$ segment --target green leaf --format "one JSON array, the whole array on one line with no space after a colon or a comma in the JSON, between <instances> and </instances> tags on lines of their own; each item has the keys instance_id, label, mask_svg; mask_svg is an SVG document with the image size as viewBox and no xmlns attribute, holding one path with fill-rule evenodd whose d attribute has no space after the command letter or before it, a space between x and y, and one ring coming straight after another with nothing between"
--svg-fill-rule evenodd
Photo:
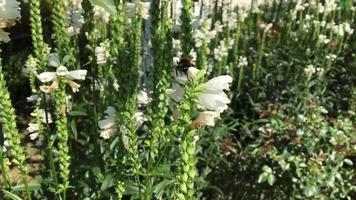
<instances>
[{"instance_id":1,"label":"green leaf","mask_svg":"<svg viewBox=\"0 0 356 200\"><path fill-rule=\"evenodd\" d=\"M75 111L71 110L73 111L69 111L68 115L69 113L69 115L74 117L75 116L87 116L87 113L83 111Z\"/></svg>"},{"instance_id":2,"label":"green leaf","mask_svg":"<svg viewBox=\"0 0 356 200\"><path fill-rule=\"evenodd\" d=\"M29 183L28 185L28 189L31 191L38 190L41 188L41 185L37 183ZM13 192L25 191L26 189L24 184L20 184L20 185L15 186L11 188Z\"/></svg>"},{"instance_id":3,"label":"green leaf","mask_svg":"<svg viewBox=\"0 0 356 200\"><path fill-rule=\"evenodd\" d=\"M272 173L272 170L269 166L265 165L264 165L262 169L263 171L268 173Z\"/></svg>"},{"instance_id":4,"label":"green leaf","mask_svg":"<svg viewBox=\"0 0 356 200\"><path fill-rule=\"evenodd\" d=\"M259 176L258 183L262 183L266 181L268 177L268 173L265 172L263 173Z\"/></svg>"},{"instance_id":5,"label":"green leaf","mask_svg":"<svg viewBox=\"0 0 356 200\"><path fill-rule=\"evenodd\" d=\"M101 186L100 190L103 191L104 191L109 188L115 185L114 182L114 177L111 175L107 175L109 176L106 176Z\"/></svg>"},{"instance_id":6,"label":"green leaf","mask_svg":"<svg viewBox=\"0 0 356 200\"><path fill-rule=\"evenodd\" d=\"M93 5L97 5L97 6L101 7L111 14L116 14L117 12L115 5L113 1L114 0L89 0Z\"/></svg>"},{"instance_id":7,"label":"green leaf","mask_svg":"<svg viewBox=\"0 0 356 200\"><path fill-rule=\"evenodd\" d=\"M6 190L2 190L5 194L6 196L13 200L22 200L20 197L15 194L12 193Z\"/></svg>"},{"instance_id":8,"label":"green leaf","mask_svg":"<svg viewBox=\"0 0 356 200\"><path fill-rule=\"evenodd\" d=\"M276 180L274 175L273 174L269 174L268 177L267 181L271 187L275 182Z\"/></svg>"},{"instance_id":9,"label":"green leaf","mask_svg":"<svg viewBox=\"0 0 356 200\"><path fill-rule=\"evenodd\" d=\"M164 180L162 181L156 185L155 185L154 189L154 193L158 194L158 196L162 195L164 193L167 186L172 185L175 183L175 180Z\"/></svg>"},{"instance_id":10,"label":"green leaf","mask_svg":"<svg viewBox=\"0 0 356 200\"><path fill-rule=\"evenodd\" d=\"M312 184L308 184L305 188L304 190L304 194L308 197L314 196L314 195L318 193L318 189L316 185Z\"/></svg>"}]
</instances>

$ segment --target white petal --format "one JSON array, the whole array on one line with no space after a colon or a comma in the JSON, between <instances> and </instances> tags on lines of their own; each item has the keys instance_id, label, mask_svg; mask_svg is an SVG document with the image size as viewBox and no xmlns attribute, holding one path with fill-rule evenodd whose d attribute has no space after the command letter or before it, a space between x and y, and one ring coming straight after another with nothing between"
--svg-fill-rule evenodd
<instances>
[{"instance_id":1,"label":"white petal","mask_svg":"<svg viewBox=\"0 0 356 200\"><path fill-rule=\"evenodd\" d=\"M66 75L67 78L73 80L85 80L86 74L87 74L87 70L75 70L73 71L69 71Z\"/></svg>"},{"instance_id":2,"label":"white petal","mask_svg":"<svg viewBox=\"0 0 356 200\"><path fill-rule=\"evenodd\" d=\"M195 77L200 70L194 67L189 67L188 70L188 77L192 79L195 78Z\"/></svg>"},{"instance_id":3,"label":"white petal","mask_svg":"<svg viewBox=\"0 0 356 200\"><path fill-rule=\"evenodd\" d=\"M211 110L221 113L222 112L228 108L227 104L231 102L230 101L226 94L222 92L223 93L203 93L200 95L199 104L202 107Z\"/></svg>"},{"instance_id":4,"label":"white petal","mask_svg":"<svg viewBox=\"0 0 356 200\"><path fill-rule=\"evenodd\" d=\"M48 64L51 66L55 67L59 67L60 65L60 61L58 53L53 53L49 54L48 60Z\"/></svg>"},{"instance_id":5,"label":"white petal","mask_svg":"<svg viewBox=\"0 0 356 200\"><path fill-rule=\"evenodd\" d=\"M0 20L4 20L20 18L21 17L20 12L19 2L15 0L0 0Z\"/></svg>"},{"instance_id":6,"label":"white petal","mask_svg":"<svg viewBox=\"0 0 356 200\"><path fill-rule=\"evenodd\" d=\"M53 81L56 77L56 72L44 72L40 74L36 77L43 83L44 83Z\"/></svg>"},{"instance_id":7,"label":"white petal","mask_svg":"<svg viewBox=\"0 0 356 200\"><path fill-rule=\"evenodd\" d=\"M213 91L220 90L229 90L230 85L232 82L232 77L228 75L222 75L224 76L219 76L212 79L208 81L205 85L205 90Z\"/></svg>"},{"instance_id":8,"label":"white petal","mask_svg":"<svg viewBox=\"0 0 356 200\"><path fill-rule=\"evenodd\" d=\"M218 118L219 117L219 113L212 111L204 111L200 113L198 118L194 121L199 122L208 126L214 126L215 124L215 118Z\"/></svg>"},{"instance_id":9,"label":"white petal","mask_svg":"<svg viewBox=\"0 0 356 200\"><path fill-rule=\"evenodd\" d=\"M147 121L147 118L145 117L143 112L141 111L137 111L134 115L134 117L136 120L137 125L140 126L146 121Z\"/></svg>"},{"instance_id":10,"label":"white petal","mask_svg":"<svg viewBox=\"0 0 356 200\"><path fill-rule=\"evenodd\" d=\"M70 86L73 92L75 93L79 91L80 85L73 81L69 80L68 83Z\"/></svg>"},{"instance_id":11,"label":"white petal","mask_svg":"<svg viewBox=\"0 0 356 200\"><path fill-rule=\"evenodd\" d=\"M39 125L35 123L29 123L29 127L27 129L28 132L32 133L39 130Z\"/></svg>"},{"instance_id":12,"label":"white petal","mask_svg":"<svg viewBox=\"0 0 356 200\"><path fill-rule=\"evenodd\" d=\"M114 131L114 129L106 129L108 130L101 131L100 136L101 137L104 139L109 139L112 135Z\"/></svg>"},{"instance_id":13,"label":"white petal","mask_svg":"<svg viewBox=\"0 0 356 200\"><path fill-rule=\"evenodd\" d=\"M138 93L137 97L138 103L143 105L147 105L149 101L149 98L147 92L143 90L140 90Z\"/></svg>"},{"instance_id":14,"label":"white petal","mask_svg":"<svg viewBox=\"0 0 356 200\"><path fill-rule=\"evenodd\" d=\"M100 129L108 129L114 126L115 124L115 120L111 118L106 118L102 120L101 120L98 122Z\"/></svg>"},{"instance_id":15,"label":"white petal","mask_svg":"<svg viewBox=\"0 0 356 200\"><path fill-rule=\"evenodd\" d=\"M108 106L104 113L105 113L111 117L114 118L116 117L116 111L114 107L110 106Z\"/></svg>"},{"instance_id":16,"label":"white petal","mask_svg":"<svg viewBox=\"0 0 356 200\"><path fill-rule=\"evenodd\" d=\"M39 134L39 132L35 132L31 134L30 135L30 139L32 140L36 140L34 139L38 138Z\"/></svg>"},{"instance_id":17,"label":"white petal","mask_svg":"<svg viewBox=\"0 0 356 200\"><path fill-rule=\"evenodd\" d=\"M58 67L56 71L57 75L60 76L67 76L69 72L67 68L68 67L66 67L62 65Z\"/></svg>"}]
</instances>

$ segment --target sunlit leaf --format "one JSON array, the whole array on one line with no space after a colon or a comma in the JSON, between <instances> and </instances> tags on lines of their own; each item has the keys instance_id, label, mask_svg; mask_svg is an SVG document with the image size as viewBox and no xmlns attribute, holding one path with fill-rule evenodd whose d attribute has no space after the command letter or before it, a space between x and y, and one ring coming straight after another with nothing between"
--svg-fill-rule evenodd
<instances>
[{"instance_id":1,"label":"sunlit leaf","mask_svg":"<svg viewBox=\"0 0 356 200\"><path fill-rule=\"evenodd\" d=\"M97 6L101 7L111 14L116 14L117 12L115 5L113 1L114 0L89 0L93 5L97 5Z\"/></svg>"}]
</instances>

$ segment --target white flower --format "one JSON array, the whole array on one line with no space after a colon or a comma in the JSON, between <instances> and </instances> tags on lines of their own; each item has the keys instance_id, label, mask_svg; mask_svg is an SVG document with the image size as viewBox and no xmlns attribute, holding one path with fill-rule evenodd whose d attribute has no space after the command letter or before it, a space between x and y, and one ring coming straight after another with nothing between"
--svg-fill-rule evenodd
<instances>
[{"instance_id":1,"label":"white flower","mask_svg":"<svg viewBox=\"0 0 356 200\"><path fill-rule=\"evenodd\" d=\"M82 15L82 9L80 5L71 4L68 8L65 19L66 23L70 26L67 29L68 35L71 36L78 35L82 26L84 23L84 18Z\"/></svg>"},{"instance_id":2,"label":"white flower","mask_svg":"<svg viewBox=\"0 0 356 200\"><path fill-rule=\"evenodd\" d=\"M239 62L238 67L244 67L248 65L248 62L246 57L242 56L239 57Z\"/></svg>"},{"instance_id":3,"label":"white flower","mask_svg":"<svg viewBox=\"0 0 356 200\"><path fill-rule=\"evenodd\" d=\"M99 18L101 18L104 23L107 24L109 23L110 15L110 13L108 12L103 8L99 6L95 5L94 5L93 9L94 15L94 17Z\"/></svg>"},{"instance_id":4,"label":"white flower","mask_svg":"<svg viewBox=\"0 0 356 200\"><path fill-rule=\"evenodd\" d=\"M0 0L0 21L5 21L11 19L16 19L21 17L20 12L19 2L15 0Z\"/></svg>"},{"instance_id":5,"label":"white flower","mask_svg":"<svg viewBox=\"0 0 356 200\"><path fill-rule=\"evenodd\" d=\"M104 113L106 114L103 120L100 120L98 123L100 130L101 128L100 137L101 137L105 139L110 139L116 129L116 111L113 107L109 106Z\"/></svg>"},{"instance_id":6,"label":"white flower","mask_svg":"<svg viewBox=\"0 0 356 200\"><path fill-rule=\"evenodd\" d=\"M29 125L27 129L27 130L30 134L30 138L31 140L35 140L38 137L39 133L39 124L35 123L29 123Z\"/></svg>"},{"instance_id":7,"label":"white flower","mask_svg":"<svg viewBox=\"0 0 356 200\"><path fill-rule=\"evenodd\" d=\"M228 49L225 44L225 41L220 41L220 45L218 47L214 48L214 58L218 61L222 61L222 59L228 55Z\"/></svg>"},{"instance_id":8,"label":"white flower","mask_svg":"<svg viewBox=\"0 0 356 200\"><path fill-rule=\"evenodd\" d=\"M137 95L137 98L138 104L143 105L147 105L149 103L150 99L146 91L142 90L140 90Z\"/></svg>"},{"instance_id":9,"label":"white flower","mask_svg":"<svg viewBox=\"0 0 356 200\"><path fill-rule=\"evenodd\" d=\"M98 64L104 64L108 61L107 60L110 56L110 54L108 50L110 47L109 42L107 41L100 43L100 46L95 48L95 53L94 51L96 58L97 65Z\"/></svg>"},{"instance_id":10,"label":"white flower","mask_svg":"<svg viewBox=\"0 0 356 200\"><path fill-rule=\"evenodd\" d=\"M143 19L147 20L149 17L150 2L136 2L134 3L127 3L127 14L130 16L128 17L133 17L137 14L136 13L142 17Z\"/></svg>"},{"instance_id":11,"label":"white flower","mask_svg":"<svg viewBox=\"0 0 356 200\"><path fill-rule=\"evenodd\" d=\"M134 118L136 119L137 126L141 126L146 120L147 122L147 119L142 111L138 111L134 114Z\"/></svg>"},{"instance_id":12,"label":"white flower","mask_svg":"<svg viewBox=\"0 0 356 200\"><path fill-rule=\"evenodd\" d=\"M202 111L204 112L200 112L199 117L192 122L192 128L195 129L199 128L204 125L210 126L214 126L215 124L215 118L217 118L219 117L219 113L212 111Z\"/></svg>"},{"instance_id":13,"label":"white flower","mask_svg":"<svg viewBox=\"0 0 356 200\"><path fill-rule=\"evenodd\" d=\"M100 46L95 48L95 53L97 64L105 64L107 62L106 51L103 47Z\"/></svg>"},{"instance_id":14,"label":"white flower","mask_svg":"<svg viewBox=\"0 0 356 200\"><path fill-rule=\"evenodd\" d=\"M330 42L330 38L329 40L326 35L319 35L319 39L320 43L327 44Z\"/></svg>"},{"instance_id":15,"label":"white flower","mask_svg":"<svg viewBox=\"0 0 356 200\"><path fill-rule=\"evenodd\" d=\"M224 90L229 90L230 84L232 83L232 79L231 76L227 75L222 75L224 76L219 76L214 78L210 80L206 83L202 92L200 95L199 104L200 107L203 108L221 113L228 108L227 104L230 103L230 99L228 97L225 93Z\"/></svg>"},{"instance_id":16,"label":"white flower","mask_svg":"<svg viewBox=\"0 0 356 200\"><path fill-rule=\"evenodd\" d=\"M45 85L44 85L40 87L41 91L46 92L44 93L49 93L57 89L58 87L59 82L58 77L62 77L66 79L71 88L72 88L73 92L75 92L79 91L79 87L81 86L72 80L85 80L86 74L87 74L87 70L78 70L68 71L68 69L64 66L60 64L59 57L57 53L53 53L49 55L49 62L48 60L49 65L57 68L56 72L44 72L36 76L43 83L52 82L51 86ZM65 57L62 62L65 62L67 59L67 57Z\"/></svg>"}]
</instances>

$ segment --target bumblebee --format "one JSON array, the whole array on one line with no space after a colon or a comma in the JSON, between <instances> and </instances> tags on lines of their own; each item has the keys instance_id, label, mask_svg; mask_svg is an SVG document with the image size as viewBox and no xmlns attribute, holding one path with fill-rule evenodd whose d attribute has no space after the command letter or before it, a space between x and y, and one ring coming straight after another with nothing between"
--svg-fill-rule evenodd
<instances>
[{"instance_id":1,"label":"bumblebee","mask_svg":"<svg viewBox=\"0 0 356 200\"><path fill-rule=\"evenodd\" d=\"M176 71L177 75L178 73L187 75L188 69L191 67L195 67L195 66L192 61L192 60L185 58L181 58L179 62L177 64Z\"/></svg>"}]
</instances>

